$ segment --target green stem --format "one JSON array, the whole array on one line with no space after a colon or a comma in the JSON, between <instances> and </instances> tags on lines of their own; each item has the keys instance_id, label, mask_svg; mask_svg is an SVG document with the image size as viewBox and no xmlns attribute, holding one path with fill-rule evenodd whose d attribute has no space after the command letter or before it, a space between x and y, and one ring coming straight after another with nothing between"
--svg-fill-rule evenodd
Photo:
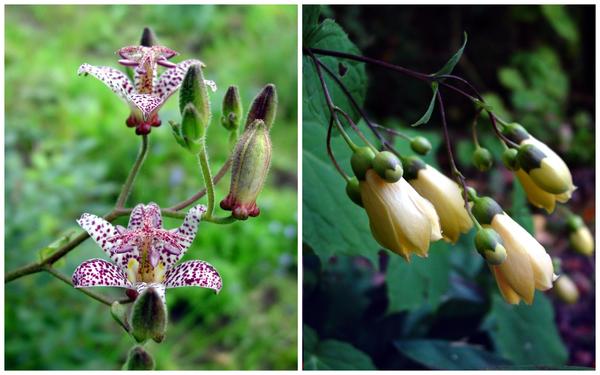
<instances>
[{"instance_id":1,"label":"green stem","mask_svg":"<svg viewBox=\"0 0 600 375\"><path fill-rule=\"evenodd\" d=\"M208 207L205 216L210 219L213 213L215 196L214 191L214 185L210 169L210 166L206 149L206 145L204 139L202 141L201 149L197 156L202 172L206 188L208 199Z\"/></svg>"},{"instance_id":2,"label":"green stem","mask_svg":"<svg viewBox=\"0 0 600 375\"><path fill-rule=\"evenodd\" d=\"M116 203L116 207L121 209L124 205L131 191L133 184L138 173L148 153L148 145L149 143L147 134L142 136L142 144L141 146L135 162L122 188Z\"/></svg>"},{"instance_id":3,"label":"green stem","mask_svg":"<svg viewBox=\"0 0 600 375\"><path fill-rule=\"evenodd\" d=\"M210 222L216 224L229 224L235 222L236 220L233 216L223 217L210 217L204 216L201 221L205 221Z\"/></svg>"},{"instance_id":4,"label":"green stem","mask_svg":"<svg viewBox=\"0 0 600 375\"><path fill-rule=\"evenodd\" d=\"M404 139L408 141L412 141L412 138L406 134L394 129L388 128L384 126L379 124L373 123L373 127L380 129L393 136L397 136Z\"/></svg>"}]
</instances>

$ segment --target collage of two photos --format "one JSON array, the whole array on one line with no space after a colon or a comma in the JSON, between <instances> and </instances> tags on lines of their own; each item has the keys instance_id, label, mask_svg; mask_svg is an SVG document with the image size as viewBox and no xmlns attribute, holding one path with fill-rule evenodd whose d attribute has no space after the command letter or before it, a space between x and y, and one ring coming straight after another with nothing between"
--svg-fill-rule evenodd
<instances>
[{"instance_id":1,"label":"collage of two photos","mask_svg":"<svg viewBox=\"0 0 600 375\"><path fill-rule=\"evenodd\" d=\"M595 370L595 157L595 5L306 5L298 4L249 5L49 5L5 5L5 135L4 369L9 370L278 370L286 372L352 370Z\"/></svg>"}]
</instances>

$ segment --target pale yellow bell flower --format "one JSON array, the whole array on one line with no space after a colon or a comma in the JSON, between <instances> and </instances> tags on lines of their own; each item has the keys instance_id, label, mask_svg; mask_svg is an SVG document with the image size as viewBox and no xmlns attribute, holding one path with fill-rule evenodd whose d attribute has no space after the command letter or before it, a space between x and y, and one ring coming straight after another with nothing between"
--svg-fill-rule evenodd
<instances>
[{"instance_id":1,"label":"pale yellow bell flower","mask_svg":"<svg viewBox=\"0 0 600 375\"><path fill-rule=\"evenodd\" d=\"M536 207L545 209L548 213L552 213L554 210L556 205L556 201L563 203L569 200L571 196L571 191L561 194L552 194L540 188L523 169L518 169L515 173L525 191L529 202Z\"/></svg>"},{"instance_id":2,"label":"pale yellow bell flower","mask_svg":"<svg viewBox=\"0 0 600 375\"><path fill-rule=\"evenodd\" d=\"M592 235L590 231L587 226L583 225L570 233L569 238L571 246L575 251L581 254L588 256L592 255L594 251L594 240Z\"/></svg>"},{"instance_id":3,"label":"pale yellow bell flower","mask_svg":"<svg viewBox=\"0 0 600 375\"><path fill-rule=\"evenodd\" d=\"M502 238L507 254L505 261L497 266L489 265L495 277L500 291L506 302L513 304L518 304L522 298L528 305L533 302L535 288L543 291L551 288L554 277L552 260L542 245L528 232L505 213L501 213L494 216L489 226L495 230Z\"/></svg>"},{"instance_id":4,"label":"pale yellow bell flower","mask_svg":"<svg viewBox=\"0 0 600 375\"><path fill-rule=\"evenodd\" d=\"M462 193L457 183L452 180L431 166L427 165L418 171L416 178L409 180L410 185L423 197L432 203L439 217L443 239L448 242L456 243L461 233L466 233L472 228L473 223L468 213L465 208Z\"/></svg>"},{"instance_id":5,"label":"pale yellow bell flower","mask_svg":"<svg viewBox=\"0 0 600 375\"><path fill-rule=\"evenodd\" d=\"M369 218L370 226L374 237L380 245L395 252L409 261L411 253L415 253L421 257L427 257L430 242L438 240L442 238L438 216L432 204L417 193L403 177L395 183L385 182L372 168L366 172L365 180L359 182L362 202Z\"/></svg>"}]
</instances>

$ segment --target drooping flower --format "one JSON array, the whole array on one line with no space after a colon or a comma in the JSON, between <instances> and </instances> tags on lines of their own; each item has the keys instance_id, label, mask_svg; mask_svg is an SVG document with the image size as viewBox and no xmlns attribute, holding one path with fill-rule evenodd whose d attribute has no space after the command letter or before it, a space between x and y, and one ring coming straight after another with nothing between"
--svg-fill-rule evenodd
<instances>
[{"instance_id":1,"label":"drooping flower","mask_svg":"<svg viewBox=\"0 0 600 375\"><path fill-rule=\"evenodd\" d=\"M92 259L85 261L78 266L73 275L72 280L75 288L84 287L111 286L131 289L139 293L148 288L154 288L164 301L165 289L186 286L197 286L212 289L218 293L222 286L222 279L214 267L204 261L192 260L174 266L183 256L195 237L201 217L207 208L201 205L193 207L186 216L182 225L178 228L168 230L162 228L162 219L159 206L153 203L147 205L139 204L133 209L127 229L118 225L114 226L105 220L95 215L85 213L76 221L108 255L113 263L100 259Z\"/></svg>"},{"instance_id":2,"label":"drooping flower","mask_svg":"<svg viewBox=\"0 0 600 375\"><path fill-rule=\"evenodd\" d=\"M456 243L461 233L466 233L472 228L473 223L465 207L463 196L458 184L434 168L426 164L416 157L405 159L404 174L410 185L423 197L432 203L439 217L442 233L444 240L452 243Z\"/></svg>"},{"instance_id":3,"label":"drooping flower","mask_svg":"<svg viewBox=\"0 0 600 375\"><path fill-rule=\"evenodd\" d=\"M359 181L362 202L369 218L370 226L374 237L380 245L397 253L408 260L413 252L422 257L427 257L430 242L438 240L442 238L438 216L432 204L417 193L403 177L393 184L384 180L372 169L368 169L364 180Z\"/></svg>"},{"instance_id":4,"label":"drooping flower","mask_svg":"<svg viewBox=\"0 0 600 375\"><path fill-rule=\"evenodd\" d=\"M194 64L204 65L201 61L194 59L185 60L177 64L167 61L178 53L164 46L129 46L120 49L117 53L121 58L118 62L125 66L134 67L134 78L132 83L125 73L111 67L82 64L78 70L78 74L90 74L100 80L129 105L131 113L126 122L127 126L136 128L136 135L149 134L151 127L160 125L161 121L158 116L158 111L170 96L178 90L188 68ZM158 78L158 64L168 69ZM206 84L216 91L216 86L213 81L205 80Z\"/></svg>"},{"instance_id":5,"label":"drooping flower","mask_svg":"<svg viewBox=\"0 0 600 375\"><path fill-rule=\"evenodd\" d=\"M594 253L594 239L589 228L585 224L582 218L578 216L573 215L567 219L567 225L569 232L569 239L571 247L574 251L583 255L590 256Z\"/></svg>"},{"instance_id":6,"label":"drooping flower","mask_svg":"<svg viewBox=\"0 0 600 375\"><path fill-rule=\"evenodd\" d=\"M506 259L499 265L489 264L490 269L495 277L500 291L506 302L513 304L518 304L522 298L528 305L533 302L535 289L544 291L550 289L555 278L552 261L545 249L535 238L503 211L495 201L487 197L474 199L472 211L479 222L485 227L494 229L501 236L506 252Z\"/></svg>"}]
</instances>

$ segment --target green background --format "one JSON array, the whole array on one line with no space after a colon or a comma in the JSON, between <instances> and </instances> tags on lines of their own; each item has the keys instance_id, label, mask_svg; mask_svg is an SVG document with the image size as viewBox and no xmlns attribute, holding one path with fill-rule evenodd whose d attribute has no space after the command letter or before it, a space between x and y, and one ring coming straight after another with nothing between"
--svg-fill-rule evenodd
<instances>
[{"instance_id":1,"label":"green background","mask_svg":"<svg viewBox=\"0 0 600 375\"><path fill-rule=\"evenodd\" d=\"M124 123L129 110L108 88L93 78L77 77L77 68L83 63L117 67L115 51L123 46L138 43L144 25L153 28L161 43L181 53L174 61L197 57L206 63L205 76L218 84L218 92L211 94L213 122L208 135L208 150L215 172L228 156L227 134L219 124L222 97L229 84L239 85L245 109L264 84L275 83L279 94L279 112L271 134L273 145L272 165L266 186L259 198L260 217L226 226L202 223L197 238L183 260L202 259L214 265L224 278L224 288L218 296L202 288L180 288L167 291L170 319L166 341L148 345L148 350L155 355L158 369L295 369L297 354L297 206L296 202L297 130L297 11L295 6L6 6L5 42L6 155L5 271L38 259L40 250L66 231L79 231L75 221L84 211L100 215L110 210L137 152L140 139ZM5 285L5 360L7 369L119 369L134 341L112 320L108 308L46 274L34 274ZM180 202L204 186L195 158L175 143L166 121L179 118L176 94L160 111L163 125L150 133L151 152L139 175L128 205L153 201L164 207ZM81 261L104 255L94 243L87 241L56 266L69 276ZM229 184L227 175L217 188L217 201L225 197ZM100 292L117 297L123 290L96 288ZM165 228L179 226L180 220L166 219ZM127 218L119 218L116 223L125 224Z\"/></svg>"}]
</instances>

